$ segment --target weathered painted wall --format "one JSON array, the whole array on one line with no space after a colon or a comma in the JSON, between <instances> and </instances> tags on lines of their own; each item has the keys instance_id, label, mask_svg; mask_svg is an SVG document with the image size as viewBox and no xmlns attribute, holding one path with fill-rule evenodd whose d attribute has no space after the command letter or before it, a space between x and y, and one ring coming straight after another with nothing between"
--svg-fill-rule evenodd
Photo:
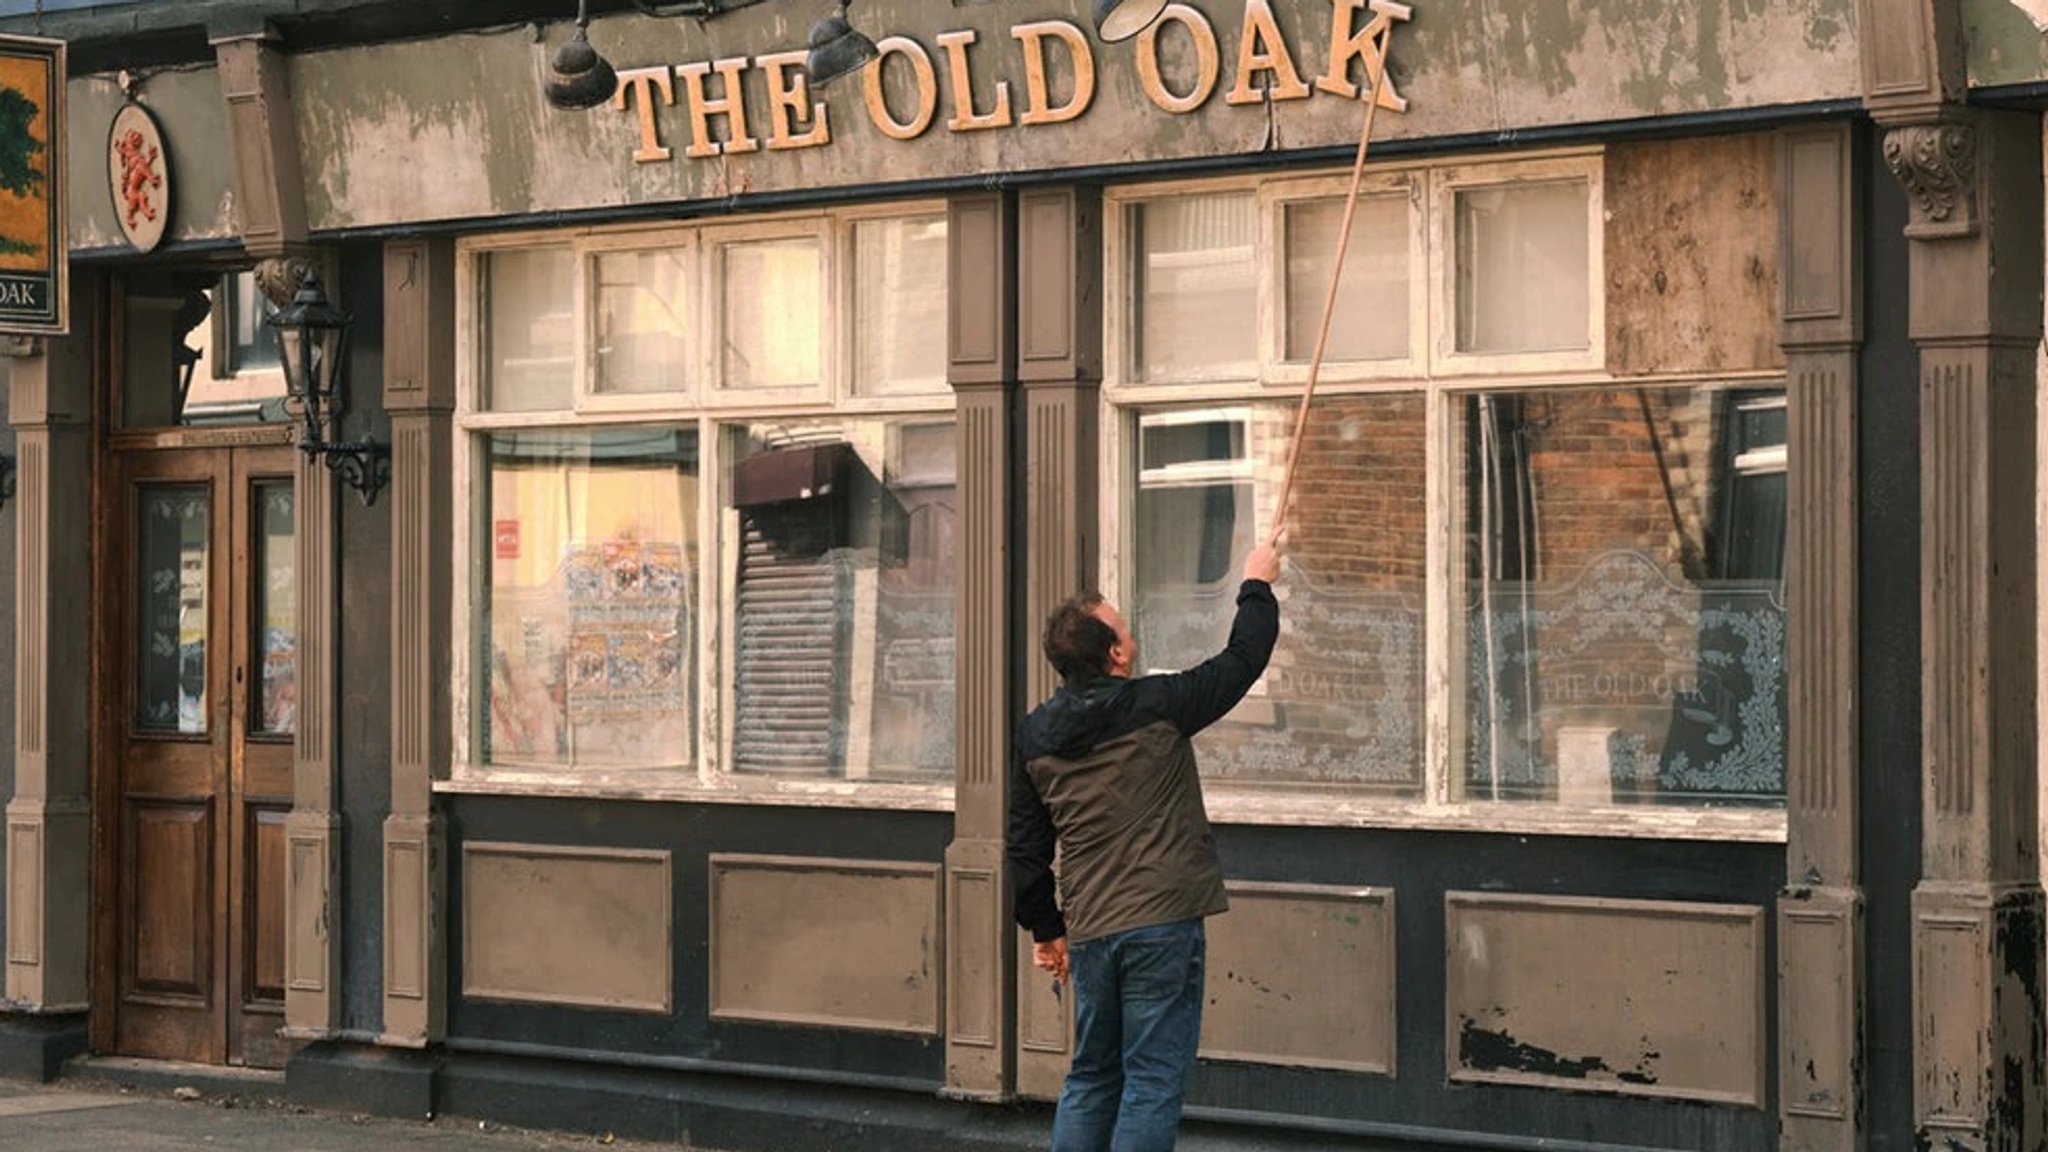
<instances>
[{"instance_id":1,"label":"weathered painted wall","mask_svg":"<svg viewBox=\"0 0 2048 1152\"><path fill-rule=\"evenodd\" d=\"M1961 6L1966 34L1969 80L1973 87L2028 83L2048 78L2048 34L2028 9L2048 19L2048 8L2033 0L2025 4L2010 0L1964 0Z\"/></svg>"},{"instance_id":2,"label":"weathered painted wall","mask_svg":"<svg viewBox=\"0 0 2048 1152\"><path fill-rule=\"evenodd\" d=\"M14 593L16 519L11 499L0 510L0 669L7 669L10 678L14 667L15 611ZM13 693L7 692L5 705L0 705L0 809L14 797L14 710L11 705ZM14 434L7 420L11 386L5 373L0 371L0 455L14 456L15 450ZM0 914L0 958L7 955L6 916ZM6 891L7 853L0 850L0 894Z\"/></svg>"},{"instance_id":3,"label":"weathered painted wall","mask_svg":"<svg viewBox=\"0 0 2048 1152\"><path fill-rule=\"evenodd\" d=\"M220 83L215 68L203 67L154 72L141 81L137 95L158 120L169 156L173 197L172 220L164 242L225 239L239 235L232 216L231 173ZM115 76L95 75L72 78L67 88L68 111L66 171L71 182L68 228L72 250L128 249L115 218L106 160L109 125L125 101Z\"/></svg>"},{"instance_id":4,"label":"weathered painted wall","mask_svg":"<svg viewBox=\"0 0 2048 1152\"><path fill-rule=\"evenodd\" d=\"M770 69L756 66L761 53L801 47L812 10L765 4L706 22L618 16L595 23L590 39L621 70L661 68L673 104L648 80L629 86L623 101L583 113L551 110L540 95L548 55L568 26L533 27L306 54L291 61L313 228L322 229L738 197L762 193L1166 159L1351 146L1359 131L1358 101L1325 91L1337 16L1361 28L1368 13L1345 0L1191 0L1216 37L1217 83L1195 110L1177 116L1158 107L1141 82L1138 43L1100 44L1078 0L958 7L876 0L853 13L861 29L905 36L930 60L931 125L909 139L890 139L870 113L860 77L825 90L830 144L774 148ZM1427 138L1846 98L1859 91L1851 0L1720 0L1702 5L1669 5L1642 0L1569 0L1540 6L1484 4L1483 0L1423 0L1396 33L1390 77L1410 111L1378 118L1379 138ZM1009 101L1009 122L1032 109L1026 51L1012 28L1046 20L1072 25L1093 66L1096 90L1086 110L1067 122L973 129L965 124ZM670 67L727 59L741 62L747 126L759 149L695 158L689 77ZM1196 42L1184 23L1162 33L1156 56L1168 91L1199 93ZM920 118L914 57L899 53L884 68L890 116L900 123ZM1061 41L1047 39L1045 108L1062 108L1075 93L1075 58ZM1249 102L1230 103L1245 44L1271 49L1281 71L1247 69ZM976 38L960 49L974 97L967 103L940 35L958 30ZM698 81L705 101L720 99L725 80L715 70ZM1279 38L1245 34L1267 12ZM730 116L708 117L713 139L732 133ZM798 120L783 127L785 145L812 127ZM663 149L668 157L636 163L635 154ZM1350 60L1349 81L1365 79L1363 63ZM1300 98L1283 98L1290 77ZM651 125L640 116L651 95Z\"/></svg>"}]
</instances>

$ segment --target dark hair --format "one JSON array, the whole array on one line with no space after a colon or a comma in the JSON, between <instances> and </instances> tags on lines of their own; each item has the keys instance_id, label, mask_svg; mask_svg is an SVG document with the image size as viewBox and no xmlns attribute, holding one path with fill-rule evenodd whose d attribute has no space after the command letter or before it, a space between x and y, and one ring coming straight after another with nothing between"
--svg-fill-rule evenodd
<instances>
[{"instance_id":1,"label":"dark hair","mask_svg":"<svg viewBox=\"0 0 2048 1152\"><path fill-rule=\"evenodd\" d=\"M1043 639L1043 649L1047 658L1063 679L1070 682L1083 681L1106 675L1109 667L1111 650L1117 641L1116 632L1093 613L1104 601L1104 597L1094 592L1083 592L1062 603L1047 619Z\"/></svg>"}]
</instances>

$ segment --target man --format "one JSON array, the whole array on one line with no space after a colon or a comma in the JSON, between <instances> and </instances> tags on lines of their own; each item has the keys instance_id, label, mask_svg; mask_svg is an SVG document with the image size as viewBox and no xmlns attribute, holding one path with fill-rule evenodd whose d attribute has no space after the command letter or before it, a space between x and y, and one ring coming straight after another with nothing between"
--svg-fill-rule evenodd
<instances>
[{"instance_id":1,"label":"man","mask_svg":"<svg viewBox=\"0 0 2048 1152\"><path fill-rule=\"evenodd\" d=\"M1062 983L1072 974L1078 1029L1076 1052L1058 1104L1052 1152L1168 1152L1174 1147L1182 1100L1194 1068L1204 990L1205 917L1227 909L1220 865L1208 823L1190 738L1228 713L1264 671L1278 634L1278 606L1271 587L1279 572L1278 552L1270 545L1256 548L1247 560L1229 643L1221 653L1185 673L1136 677L1138 649L1124 621L1099 595L1082 595L1063 604L1047 621L1043 649L1064 683L1023 725L1011 774L1008 852L1014 876L1017 920L1035 939L1035 962ZM1063 862L1056 899L1052 865L1056 844Z\"/></svg>"}]
</instances>

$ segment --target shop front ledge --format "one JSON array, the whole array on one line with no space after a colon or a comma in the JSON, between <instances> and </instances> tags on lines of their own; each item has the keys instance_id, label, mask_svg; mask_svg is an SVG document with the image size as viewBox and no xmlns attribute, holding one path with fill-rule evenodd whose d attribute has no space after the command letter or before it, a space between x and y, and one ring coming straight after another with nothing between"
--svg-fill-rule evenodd
<instances>
[{"instance_id":1,"label":"shop front ledge","mask_svg":"<svg viewBox=\"0 0 2048 1152\"><path fill-rule=\"evenodd\" d=\"M0 1011L0 1078L46 1083L57 1078L66 1062L84 1051L88 1043L87 1018L83 1013L50 1016L6 1013Z\"/></svg>"}]
</instances>

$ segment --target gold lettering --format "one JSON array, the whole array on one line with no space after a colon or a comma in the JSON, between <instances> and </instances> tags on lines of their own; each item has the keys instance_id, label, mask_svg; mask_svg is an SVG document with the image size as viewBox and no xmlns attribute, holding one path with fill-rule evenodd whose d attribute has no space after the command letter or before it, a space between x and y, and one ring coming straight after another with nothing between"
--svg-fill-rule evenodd
<instances>
[{"instance_id":1,"label":"gold lettering","mask_svg":"<svg viewBox=\"0 0 2048 1152\"><path fill-rule=\"evenodd\" d=\"M1366 5L1365 0L1333 0L1332 48L1327 74L1315 81L1318 90L1348 99L1358 99L1360 88L1350 80L1352 61L1361 63L1368 84L1378 81L1379 51L1372 42L1381 35L1391 36L1392 21L1411 19L1413 9L1392 0L1371 0L1370 7L1374 15L1363 28L1353 32L1358 11ZM1380 83L1379 107L1389 111L1406 112L1407 101L1396 92L1390 83Z\"/></svg>"},{"instance_id":2,"label":"gold lettering","mask_svg":"<svg viewBox=\"0 0 2048 1152\"><path fill-rule=\"evenodd\" d=\"M891 36L877 42L878 58L873 65L862 70L865 101L871 120L884 135L897 140L912 140L926 132L935 119L939 99L934 65L928 53L917 41L900 36ZM908 121L896 121L888 105L884 85L887 61L891 55L901 55L912 65L918 102L918 113Z\"/></svg>"},{"instance_id":3,"label":"gold lettering","mask_svg":"<svg viewBox=\"0 0 2048 1152\"><path fill-rule=\"evenodd\" d=\"M1220 51L1214 29L1200 11L1176 2L1165 8L1155 22L1140 35L1137 47L1137 61L1141 87L1156 106L1170 113L1181 114L1195 111L1211 96L1220 78ZM1168 23L1178 23L1188 31L1196 50L1196 82L1185 95L1175 94L1167 85L1161 71L1157 41Z\"/></svg>"},{"instance_id":4,"label":"gold lettering","mask_svg":"<svg viewBox=\"0 0 2048 1152\"><path fill-rule=\"evenodd\" d=\"M674 98L671 67L666 66L624 70L619 73L620 85L613 99L613 108L622 112L627 109L630 95L634 95L641 141L632 158L639 164L669 160L672 154L660 139L655 112L654 95L658 89L662 105L673 106Z\"/></svg>"},{"instance_id":5,"label":"gold lettering","mask_svg":"<svg viewBox=\"0 0 2048 1152\"><path fill-rule=\"evenodd\" d=\"M831 139L826 103L820 101L813 104L809 98L807 74L801 71L808 52L799 50L759 56L754 63L767 74L771 133L767 147L771 151L813 147L829 144ZM795 134L797 123L805 118L813 121L810 130L801 136ZM791 68L798 69L793 77L788 73Z\"/></svg>"},{"instance_id":6,"label":"gold lettering","mask_svg":"<svg viewBox=\"0 0 2048 1152\"><path fill-rule=\"evenodd\" d=\"M953 90L954 114L947 124L948 130L962 132L1008 127L1012 122L1008 81L997 81L995 85L995 105L987 114L975 112L975 100L967 50L979 38L976 32L968 30L943 33L936 38L949 54L951 82Z\"/></svg>"},{"instance_id":7,"label":"gold lettering","mask_svg":"<svg viewBox=\"0 0 2048 1152\"><path fill-rule=\"evenodd\" d=\"M1054 20L1016 26L1011 33L1022 44L1025 58L1028 108L1017 121L1026 126L1060 123L1076 119L1090 106L1096 89L1096 67L1089 41L1079 28L1067 22ZM1044 45L1048 37L1064 42L1073 63L1074 87L1070 99L1058 108L1051 107Z\"/></svg>"},{"instance_id":8,"label":"gold lettering","mask_svg":"<svg viewBox=\"0 0 2048 1152\"><path fill-rule=\"evenodd\" d=\"M1301 79L1280 29L1269 0L1247 0L1239 49L1235 88L1225 98L1229 105L1257 104L1269 96L1253 89L1252 77L1261 72L1271 72L1273 79L1269 91L1270 99L1274 102L1309 98L1310 90Z\"/></svg>"},{"instance_id":9,"label":"gold lettering","mask_svg":"<svg viewBox=\"0 0 2048 1152\"><path fill-rule=\"evenodd\" d=\"M759 150L760 144L748 133L742 87L742 74L748 63L747 58L726 58L711 64L696 62L678 67L677 72L684 77L693 125L693 142L686 150L686 155L694 160L708 158L721 154L743 154ZM711 132L710 117L723 114L729 120L730 138L721 145ZM704 79L714 67L722 79L723 95L715 100L707 97Z\"/></svg>"}]
</instances>

